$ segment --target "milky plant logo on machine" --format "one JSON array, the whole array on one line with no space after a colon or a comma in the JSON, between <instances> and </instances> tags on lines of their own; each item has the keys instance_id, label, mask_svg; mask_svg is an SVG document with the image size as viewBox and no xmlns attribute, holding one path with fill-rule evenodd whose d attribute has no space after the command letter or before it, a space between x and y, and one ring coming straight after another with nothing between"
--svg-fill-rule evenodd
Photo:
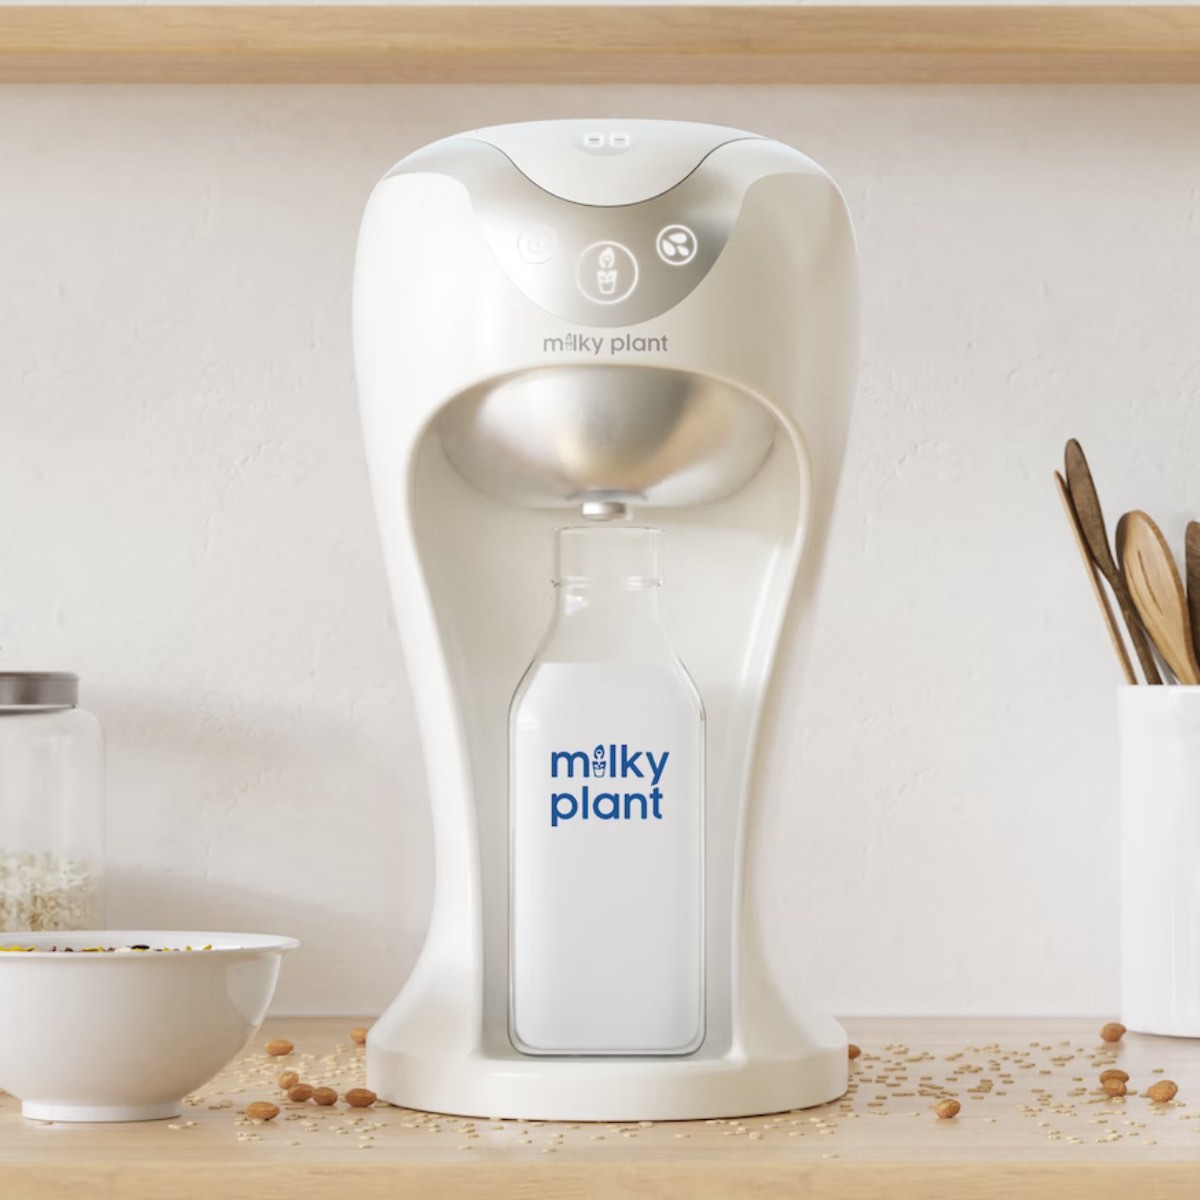
<instances>
[{"instance_id":1,"label":"milky plant logo on machine","mask_svg":"<svg viewBox=\"0 0 1200 1200\"><path fill-rule=\"evenodd\" d=\"M549 798L550 824L553 829L569 821L636 821L663 820L664 793L660 785L670 756L667 750L636 749L625 743L598 743L590 753L585 750L551 750L549 760L551 785Z\"/></svg>"}]
</instances>

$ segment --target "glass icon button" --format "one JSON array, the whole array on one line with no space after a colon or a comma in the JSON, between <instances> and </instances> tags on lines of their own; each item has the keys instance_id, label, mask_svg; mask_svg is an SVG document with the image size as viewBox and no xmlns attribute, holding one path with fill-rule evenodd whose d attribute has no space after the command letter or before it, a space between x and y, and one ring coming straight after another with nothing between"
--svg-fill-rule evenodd
<instances>
[{"instance_id":1,"label":"glass icon button","mask_svg":"<svg viewBox=\"0 0 1200 1200\"><path fill-rule=\"evenodd\" d=\"M637 286L639 270L636 259L630 250L622 244L611 241L601 241L588 246L579 257L577 272L577 283L582 295L598 304L615 304L627 298Z\"/></svg>"},{"instance_id":2,"label":"glass icon button","mask_svg":"<svg viewBox=\"0 0 1200 1200\"><path fill-rule=\"evenodd\" d=\"M554 255L557 248L557 239L553 230L546 225L534 225L523 229L518 236L517 243L518 254L526 262L533 265L540 265L549 261Z\"/></svg>"},{"instance_id":3,"label":"glass icon button","mask_svg":"<svg viewBox=\"0 0 1200 1200\"><path fill-rule=\"evenodd\" d=\"M661 230L656 241L658 256L669 265L684 265L692 261L697 253L698 243L696 236L689 227L679 224L671 224Z\"/></svg>"}]
</instances>

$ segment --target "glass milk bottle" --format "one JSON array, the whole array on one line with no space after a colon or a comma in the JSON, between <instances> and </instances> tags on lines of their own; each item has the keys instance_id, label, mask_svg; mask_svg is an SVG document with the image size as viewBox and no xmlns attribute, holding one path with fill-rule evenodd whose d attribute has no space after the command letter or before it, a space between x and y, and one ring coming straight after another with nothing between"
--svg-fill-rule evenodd
<instances>
[{"instance_id":1,"label":"glass milk bottle","mask_svg":"<svg viewBox=\"0 0 1200 1200\"><path fill-rule=\"evenodd\" d=\"M551 628L513 698L510 720L510 1033L517 1050L536 1055L674 1055L691 1053L703 1042L704 711L694 684L673 650L659 612L658 529L623 526L568 527L557 532L556 609Z\"/></svg>"}]
</instances>

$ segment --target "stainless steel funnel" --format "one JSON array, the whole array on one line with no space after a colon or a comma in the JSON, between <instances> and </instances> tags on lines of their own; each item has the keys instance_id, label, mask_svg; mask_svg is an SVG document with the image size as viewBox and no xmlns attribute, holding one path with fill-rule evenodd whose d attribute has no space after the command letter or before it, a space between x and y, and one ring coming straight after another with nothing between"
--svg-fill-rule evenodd
<instances>
[{"instance_id":1,"label":"stainless steel funnel","mask_svg":"<svg viewBox=\"0 0 1200 1200\"><path fill-rule=\"evenodd\" d=\"M490 381L455 397L437 417L437 429L448 458L468 482L492 497L522 507L584 506L585 515L617 515L624 503L681 506L714 502L740 489L756 474L773 446L775 418L753 397L718 380L675 369L622 365L582 365L535 369Z\"/></svg>"}]
</instances>

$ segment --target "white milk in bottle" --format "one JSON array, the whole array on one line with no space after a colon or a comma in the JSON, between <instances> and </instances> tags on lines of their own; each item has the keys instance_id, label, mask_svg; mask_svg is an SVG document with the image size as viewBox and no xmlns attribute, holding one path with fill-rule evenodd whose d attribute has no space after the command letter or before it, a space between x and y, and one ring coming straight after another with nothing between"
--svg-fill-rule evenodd
<instances>
[{"instance_id":1,"label":"white milk in bottle","mask_svg":"<svg viewBox=\"0 0 1200 1200\"><path fill-rule=\"evenodd\" d=\"M549 633L514 696L510 724L510 1033L518 1050L537 1055L674 1055L692 1052L703 1042L704 711L694 684L672 648L659 612L658 530L624 525L562 528L557 537L556 612Z\"/></svg>"}]
</instances>

